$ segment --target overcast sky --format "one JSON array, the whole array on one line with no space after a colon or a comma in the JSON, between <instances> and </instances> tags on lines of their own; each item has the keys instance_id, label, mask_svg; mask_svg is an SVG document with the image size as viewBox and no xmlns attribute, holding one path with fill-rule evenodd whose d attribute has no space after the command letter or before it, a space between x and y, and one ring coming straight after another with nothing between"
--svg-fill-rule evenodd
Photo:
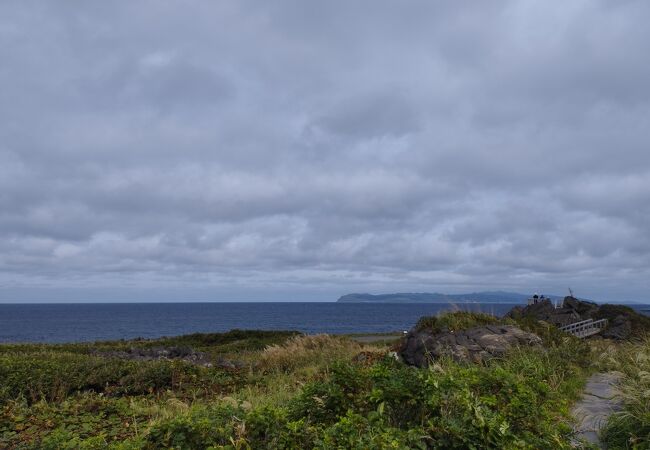
<instances>
[{"instance_id":1,"label":"overcast sky","mask_svg":"<svg viewBox=\"0 0 650 450\"><path fill-rule=\"evenodd\" d=\"M650 33L650 3L644 0L490 1L173 1L5 1L0 2L0 301L213 300L331 300L350 292L515 290L564 294L570 285L579 296L603 300L650 300Z\"/></svg>"}]
</instances>

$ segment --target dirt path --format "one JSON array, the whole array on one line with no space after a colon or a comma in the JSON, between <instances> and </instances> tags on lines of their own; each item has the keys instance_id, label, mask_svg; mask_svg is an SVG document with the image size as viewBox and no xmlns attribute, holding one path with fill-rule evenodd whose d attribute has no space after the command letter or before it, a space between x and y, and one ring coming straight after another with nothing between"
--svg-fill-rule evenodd
<instances>
[{"instance_id":1,"label":"dirt path","mask_svg":"<svg viewBox=\"0 0 650 450\"><path fill-rule=\"evenodd\" d=\"M616 388L616 384L622 375L617 372L610 372L606 373L598 373L593 375L588 379L582 399L573 407L572 414L576 420L576 438L579 440L584 440L595 445L599 445L598 433L605 424L608 418L612 413L621 409L622 405L620 398L617 397L618 392Z\"/></svg>"}]
</instances>

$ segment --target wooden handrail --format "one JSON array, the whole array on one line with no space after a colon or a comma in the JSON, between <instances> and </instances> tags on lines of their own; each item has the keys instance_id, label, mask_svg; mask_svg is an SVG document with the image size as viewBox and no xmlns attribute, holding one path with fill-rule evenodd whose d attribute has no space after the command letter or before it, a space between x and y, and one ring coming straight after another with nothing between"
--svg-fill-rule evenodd
<instances>
[{"instance_id":1,"label":"wooden handrail","mask_svg":"<svg viewBox=\"0 0 650 450\"><path fill-rule=\"evenodd\" d=\"M585 320L566 325L559 328L561 330L574 335L580 338L586 337L595 334L599 332L606 327L607 323L607 319L600 319L595 321L592 319Z\"/></svg>"}]
</instances>

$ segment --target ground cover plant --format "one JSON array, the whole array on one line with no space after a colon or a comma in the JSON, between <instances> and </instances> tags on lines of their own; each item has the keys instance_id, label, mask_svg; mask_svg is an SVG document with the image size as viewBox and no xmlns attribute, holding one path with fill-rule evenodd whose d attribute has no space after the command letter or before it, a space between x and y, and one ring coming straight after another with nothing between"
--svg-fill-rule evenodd
<instances>
[{"instance_id":1,"label":"ground cover plant","mask_svg":"<svg viewBox=\"0 0 650 450\"><path fill-rule=\"evenodd\" d=\"M539 333L545 343L544 348L515 349L505 356L479 364L439 360L426 369L411 368L396 360L387 345L360 344L348 338L324 335L304 336L289 332L236 332L150 340L120 341L109 343L54 345L0 345L0 448L30 449L101 448L127 449L272 448L379 448L420 448L424 449L507 448L551 449L571 448L570 406L580 393L593 358L589 344L538 323L524 323L520 325ZM113 353L139 346L150 348L182 345L208 354L214 364L204 365L173 359L139 360L120 359ZM420 321L420 325L458 329L499 321L489 315L458 312ZM219 366L218 361L223 359L244 363Z\"/></svg>"}]
</instances>

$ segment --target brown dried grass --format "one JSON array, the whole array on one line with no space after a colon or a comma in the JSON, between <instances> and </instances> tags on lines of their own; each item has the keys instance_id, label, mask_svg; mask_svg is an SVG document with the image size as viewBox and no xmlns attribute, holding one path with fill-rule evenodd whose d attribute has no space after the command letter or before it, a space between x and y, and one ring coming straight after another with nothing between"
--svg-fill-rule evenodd
<instances>
[{"instance_id":1,"label":"brown dried grass","mask_svg":"<svg viewBox=\"0 0 650 450\"><path fill-rule=\"evenodd\" d=\"M374 347L369 347L362 345L347 338L322 334L306 335L294 336L282 344L269 346L261 353L258 366L267 371L281 371L286 372L309 366L322 368L338 360L348 360L363 351L382 351Z\"/></svg>"}]
</instances>

